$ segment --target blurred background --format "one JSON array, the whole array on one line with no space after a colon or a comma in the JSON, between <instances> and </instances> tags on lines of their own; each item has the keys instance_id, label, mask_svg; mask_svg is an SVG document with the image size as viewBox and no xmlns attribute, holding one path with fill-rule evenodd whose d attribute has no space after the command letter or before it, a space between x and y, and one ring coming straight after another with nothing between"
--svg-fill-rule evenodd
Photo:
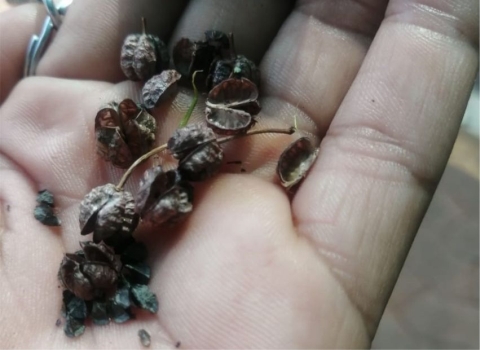
<instances>
[{"instance_id":1,"label":"blurred background","mask_svg":"<svg viewBox=\"0 0 480 350\"><path fill-rule=\"evenodd\" d=\"M413 245L384 314L378 331L373 343L374 349L479 349L479 146L479 84L478 79L472 92L459 134L445 172ZM6 10L14 3L28 2L24 0L0 0L0 12Z\"/></svg>"}]
</instances>

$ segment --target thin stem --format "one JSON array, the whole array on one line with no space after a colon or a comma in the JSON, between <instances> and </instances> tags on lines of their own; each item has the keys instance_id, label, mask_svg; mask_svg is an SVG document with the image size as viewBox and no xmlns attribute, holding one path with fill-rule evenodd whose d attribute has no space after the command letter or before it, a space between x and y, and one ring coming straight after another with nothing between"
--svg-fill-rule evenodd
<instances>
[{"instance_id":1,"label":"thin stem","mask_svg":"<svg viewBox=\"0 0 480 350\"><path fill-rule=\"evenodd\" d=\"M198 101L198 96L199 96L197 88L195 84L195 78L197 73L200 73L204 71L198 70L193 73L192 78L192 83L194 95L192 102L189 108L179 124L179 128L185 127L188 123L189 120Z\"/></svg>"},{"instance_id":2,"label":"thin stem","mask_svg":"<svg viewBox=\"0 0 480 350\"><path fill-rule=\"evenodd\" d=\"M144 17L141 18L142 24L142 32L144 36L146 33L146 26L147 28L146 18Z\"/></svg>"},{"instance_id":3,"label":"thin stem","mask_svg":"<svg viewBox=\"0 0 480 350\"><path fill-rule=\"evenodd\" d=\"M139 158L129 167L120 180L117 186L116 185L117 190L121 190L130 176L134 169L140 164L152 156L160 152L161 152L167 148L167 144L164 144L160 146L151 150L143 155Z\"/></svg>"},{"instance_id":4,"label":"thin stem","mask_svg":"<svg viewBox=\"0 0 480 350\"><path fill-rule=\"evenodd\" d=\"M250 131L244 134L239 134L216 139L217 143L220 144L228 142L233 140L236 139L245 137L260 134L270 133L281 134L286 134L290 135L296 132L296 128L294 127L289 127L291 128L284 129L272 128L262 129Z\"/></svg>"},{"instance_id":5,"label":"thin stem","mask_svg":"<svg viewBox=\"0 0 480 350\"><path fill-rule=\"evenodd\" d=\"M296 132L296 127L291 127L286 129L270 128L248 131L247 133L223 137L224 138L213 139L206 142L204 144L210 143L215 141L219 144L221 144L237 139L254 135L269 133L282 134L286 134L290 135ZM140 164L152 156L166 149L168 144L164 144L146 153L136 160L129 168L124 174L121 179L117 186L116 185L117 190L121 190L130 176L134 169Z\"/></svg>"},{"instance_id":6,"label":"thin stem","mask_svg":"<svg viewBox=\"0 0 480 350\"><path fill-rule=\"evenodd\" d=\"M232 32L231 31L228 35L230 49L230 53L231 57L229 57L233 60L237 57L235 47L234 41L234 37Z\"/></svg>"}]
</instances>

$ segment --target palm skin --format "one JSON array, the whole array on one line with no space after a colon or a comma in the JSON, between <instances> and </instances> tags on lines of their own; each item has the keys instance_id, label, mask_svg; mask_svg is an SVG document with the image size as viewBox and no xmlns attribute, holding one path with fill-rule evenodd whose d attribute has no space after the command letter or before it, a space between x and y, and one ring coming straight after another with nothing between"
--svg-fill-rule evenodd
<instances>
[{"instance_id":1,"label":"palm skin","mask_svg":"<svg viewBox=\"0 0 480 350\"><path fill-rule=\"evenodd\" d=\"M257 127L288 127L297 116L300 131L294 135L260 135L226 145L226 160L241 160L248 173L241 174L237 165L225 165L222 174L196 187L194 209L187 220L179 226L148 231L141 229L135 235L148 245L153 275L150 287L159 297L160 311L155 315L139 312L136 320L120 325L88 327L83 337L69 340L55 324L60 315L61 291L56 275L63 253L78 250L78 241L90 238L79 236L78 203L93 187L120 180L122 172L96 156L93 128L95 113L105 102L130 97L138 99L139 84L122 81L118 66L118 51L125 33L117 33L115 25L91 47L106 51L106 56L96 51L72 52L82 41L68 30L75 26L100 31L89 19L79 20L87 5L72 7L64 25L39 67L39 75L55 76L27 78L15 84L15 70L4 70L6 59L14 67L15 49L1 61L3 74L0 138L0 196L2 203L0 242L0 311L0 343L1 347L42 348L140 348L137 331L144 327L152 336L152 347L174 347L179 340L182 348L368 348L399 271L447 159L476 69L477 48L461 38L453 44L435 37L417 62L400 66L419 53L414 48L429 35L408 38L411 28L384 22L358 75L359 69L370 42L361 36L375 34L388 2L371 0L366 10L351 2L351 27L342 32L318 34L325 17L312 24L304 16L330 10L334 21L337 5L322 1L300 1L262 60L262 110ZM322 140L320 157L295 197L289 198L274 180L275 162L284 147L301 134ZM291 9L266 0L245 11L240 1L231 1L217 29L234 30L240 25L229 24L229 16L236 11L240 24L262 5L272 21L251 26L265 26L268 37ZM173 102L154 111L159 125L158 144L167 141L192 99L190 91L182 90ZM36 192L44 187L54 193L62 228L46 228L32 218ZM203 31L187 20L213 12L212 2L192 1L171 39ZM253 40L240 29L236 31L238 48L259 59L271 40L260 34ZM467 36L479 23L474 0L453 14L464 20ZM419 104L406 85L403 74L419 80L414 82L425 102ZM402 47L405 57L395 58L387 46L390 39ZM126 186L134 192L142 170L138 168ZM397 18L402 1L390 1L390 16ZM203 103L201 99L191 122L201 122ZM119 21L129 30L140 16L134 12L131 19ZM0 20L0 27L12 22L17 14L7 13ZM443 122L433 132L430 121L433 114ZM41 12L41 8L30 6L11 11ZM198 20L208 29L214 15ZM435 80L449 86L432 92ZM137 7L144 10L154 6L143 0ZM439 65L422 76L417 76L433 63ZM463 59L463 65L454 72L454 60ZM377 84L393 94L391 99L385 96ZM460 97L450 98L451 91L460 91ZM439 54L450 55L437 64ZM28 26L22 38L31 35ZM392 67L383 67L387 57Z\"/></svg>"}]
</instances>

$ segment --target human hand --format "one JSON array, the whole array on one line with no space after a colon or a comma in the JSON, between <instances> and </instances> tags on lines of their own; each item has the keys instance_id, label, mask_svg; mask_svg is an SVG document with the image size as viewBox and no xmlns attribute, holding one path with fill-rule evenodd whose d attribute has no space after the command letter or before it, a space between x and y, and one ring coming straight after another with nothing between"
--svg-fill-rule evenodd
<instances>
[{"instance_id":1,"label":"human hand","mask_svg":"<svg viewBox=\"0 0 480 350\"><path fill-rule=\"evenodd\" d=\"M351 1L299 1L290 14L292 4L273 0L251 1L236 0L148 1L83 0L74 2L60 30L41 61L36 76L19 81L28 40L46 15L41 5L23 5L0 15L0 102L0 196L1 202L0 241L0 346L7 348L139 348L137 329L146 328L152 336L152 347L174 347L179 340L182 348L368 348L410 246L448 159L477 69L478 55L478 1L390 0ZM139 238L148 244L153 275L150 287L158 296L161 310L154 316L139 313L137 320L118 325L89 327L83 336L70 340L54 324L60 314L61 294L56 274L63 254L79 249L78 204L93 187L118 180L122 172L96 157L93 127L96 111L106 102L127 97L139 98L138 84L124 81L119 65L119 51L125 35L139 31L140 16L147 16L150 31L174 43L182 36L196 38L210 28L235 32L238 52L261 61L262 83L260 125L289 127L296 114L300 131L322 142L319 157L292 201L272 180L275 162L284 147L299 135L264 135L236 141L225 148L227 160L242 160L248 172L240 175L236 167L197 188L193 214L177 229L139 233ZM54 193L62 224L60 230L51 230L32 219L36 192L44 187ZM182 90L170 109L158 109L159 144L167 140L191 101L191 93ZM202 120L201 101L192 122ZM142 171L137 171L128 184L133 187Z\"/></svg>"}]
</instances>

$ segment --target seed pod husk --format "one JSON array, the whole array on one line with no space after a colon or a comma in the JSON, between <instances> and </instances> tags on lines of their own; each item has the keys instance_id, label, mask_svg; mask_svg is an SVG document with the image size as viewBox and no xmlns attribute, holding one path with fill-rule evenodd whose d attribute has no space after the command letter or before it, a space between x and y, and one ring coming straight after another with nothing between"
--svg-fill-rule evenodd
<instances>
[{"instance_id":1,"label":"seed pod husk","mask_svg":"<svg viewBox=\"0 0 480 350\"><path fill-rule=\"evenodd\" d=\"M307 174L314 162L318 154L319 149L314 147L310 140L306 137L302 137L288 146L281 155L277 165L277 173L283 186L289 189L300 182Z\"/></svg>"},{"instance_id":2,"label":"seed pod husk","mask_svg":"<svg viewBox=\"0 0 480 350\"><path fill-rule=\"evenodd\" d=\"M163 172L162 168L158 166L146 171L140 182L140 187L136 197L136 211L143 221L153 226L157 226L163 223L170 223L177 222L192 210L193 192L192 186L177 176L177 172L173 171Z\"/></svg>"},{"instance_id":3,"label":"seed pod husk","mask_svg":"<svg viewBox=\"0 0 480 350\"><path fill-rule=\"evenodd\" d=\"M111 249L103 244L95 244L90 242L82 245L84 249L83 254L66 254L60 266L58 276L65 287L79 298L85 300L91 300L97 297L101 297L115 292L119 272L121 268L119 261Z\"/></svg>"},{"instance_id":4,"label":"seed pod husk","mask_svg":"<svg viewBox=\"0 0 480 350\"><path fill-rule=\"evenodd\" d=\"M94 188L91 192L85 196L80 205L80 213L79 217L81 234L84 235L94 232L94 241L97 242L107 239L114 235L118 235L124 237L130 236L138 223L138 219L134 211L134 202L133 197L129 191L117 190L113 184L107 184Z\"/></svg>"},{"instance_id":5,"label":"seed pod husk","mask_svg":"<svg viewBox=\"0 0 480 350\"><path fill-rule=\"evenodd\" d=\"M216 141L212 141L200 145L196 148L187 156L180 160L178 167L178 170L183 178L189 181L202 181L214 175L219 171L223 158L223 151Z\"/></svg>"},{"instance_id":6,"label":"seed pod husk","mask_svg":"<svg viewBox=\"0 0 480 350\"><path fill-rule=\"evenodd\" d=\"M135 81L146 80L165 69L168 68L169 62L169 57L166 45L161 41L159 37L151 34L132 34L127 36L122 47L121 54L121 66L122 70L128 79Z\"/></svg>"},{"instance_id":7,"label":"seed pod husk","mask_svg":"<svg viewBox=\"0 0 480 350\"><path fill-rule=\"evenodd\" d=\"M254 83L247 79L237 79L233 78L225 80L216 86L209 92L206 103L207 107L212 108L230 108L243 110L253 115L258 114L261 108L258 99L259 94L258 89Z\"/></svg>"},{"instance_id":8,"label":"seed pod husk","mask_svg":"<svg viewBox=\"0 0 480 350\"><path fill-rule=\"evenodd\" d=\"M127 168L139 157L151 149L155 139L156 125L155 119L145 110L141 108L130 99L125 99L120 104L112 102L98 112L95 119L95 130L97 142L97 153L115 166L122 168Z\"/></svg>"},{"instance_id":9,"label":"seed pod husk","mask_svg":"<svg viewBox=\"0 0 480 350\"><path fill-rule=\"evenodd\" d=\"M198 71L202 71L206 73L200 74L199 80L205 79L207 73L217 54L215 47L210 45L205 41L192 41L186 38L181 38L175 46L173 50L173 61L176 68L185 79L186 82L190 82L193 72Z\"/></svg>"},{"instance_id":10,"label":"seed pod husk","mask_svg":"<svg viewBox=\"0 0 480 350\"><path fill-rule=\"evenodd\" d=\"M244 133L250 129L254 125L254 120L250 114L241 110L237 110L229 108L217 108L213 109L206 107L206 119L208 126L214 130L216 134L225 135L231 135Z\"/></svg>"},{"instance_id":11,"label":"seed pod husk","mask_svg":"<svg viewBox=\"0 0 480 350\"><path fill-rule=\"evenodd\" d=\"M171 138L168 140L167 147L171 154L177 159L181 159L189 154L197 147L201 144L211 141L215 139L215 135L211 129L202 124L190 124L182 128L176 129Z\"/></svg>"},{"instance_id":12,"label":"seed pod husk","mask_svg":"<svg viewBox=\"0 0 480 350\"><path fill-rule=\"evenodd\" d=\"M174 96L178 91L178 86L177 82L181 79L181 74L175 70L166 70L161 73L154 76L146 82L142 90L142 93L145 107L149 109L156 107L159 103L168 99Z\"/></svg>"}]
</instances>

